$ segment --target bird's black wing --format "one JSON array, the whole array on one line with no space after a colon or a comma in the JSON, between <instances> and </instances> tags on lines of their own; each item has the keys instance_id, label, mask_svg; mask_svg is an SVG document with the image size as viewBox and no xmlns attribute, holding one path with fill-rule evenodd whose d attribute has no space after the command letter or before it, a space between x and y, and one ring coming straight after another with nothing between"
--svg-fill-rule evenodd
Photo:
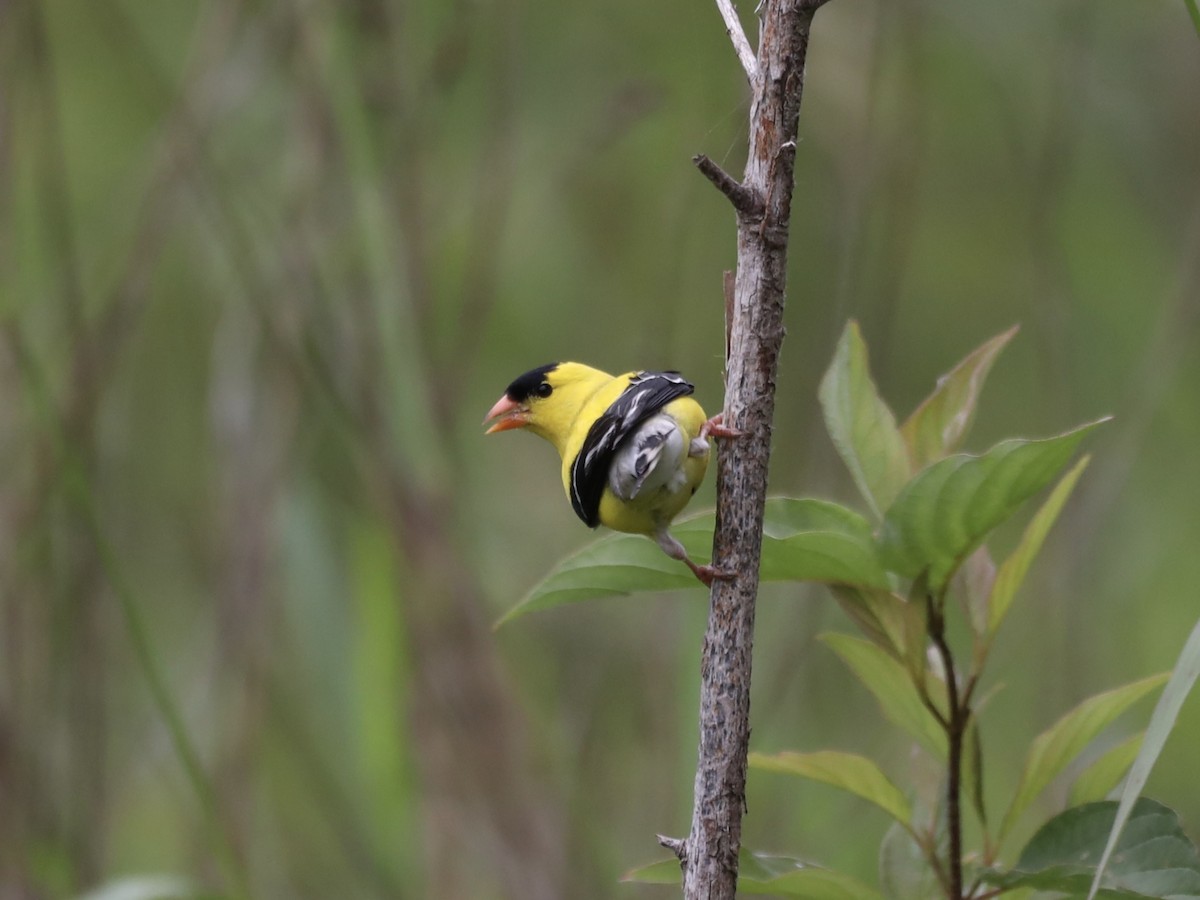
<instances>
[{"instance_id":1,"label":"bird's black wing","mask_svg":"<svg viewBox=\"0 0 1200 900\"><path fill-rule=\"evenodd\" d=\"M590 528L599 525L599 508L615 452L623 441L644 421L675 399L693 393L695 387L676 372L640 372L632 377L627 388L591 426L580 450L572 463L570 473L570 496L574 511Z\"/></svg>"}]
</instances>

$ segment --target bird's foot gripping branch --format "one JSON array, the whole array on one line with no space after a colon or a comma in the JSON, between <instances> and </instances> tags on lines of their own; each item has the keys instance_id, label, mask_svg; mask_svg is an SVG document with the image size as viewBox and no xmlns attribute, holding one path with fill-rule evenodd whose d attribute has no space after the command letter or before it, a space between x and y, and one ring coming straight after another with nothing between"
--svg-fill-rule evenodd
<instances>
[{"instance_id":1,"label":"bird's foot gripping branch","mask_svg":"<svg viewBox=\"0 0 1200 900\"><path fill-rule=\"evenodd\" d=\"M1147 733L1114 742L1105 732L1122 712L1162 688L1168 676L1156 674L1085 699L1034 738L1020 771L992 773L1007 778L1004 809L989 809L985 802L984 701L1000 685L987 668L994 639L1011 612L1024 578L1087 465L1076 450L1103 420L1046 439L1007 439L976 455L962 452L988 371L1016 329L987 341L937 381L937 388L899 425L871 378L865 343L853 322L844 332L819 392L827 430L863 496L864 511L819 499L772 498L765 508L761 576L763 580L824 582L859 634L826 634L822 640L876 699L885 720L912 740L914 751L943 774L924 787L906 787L913 779L888 773L889 765L843 751L751 753L751 778L780 773L832 785L871 803L880 811L882 836L878 885L795 858L741 851L738 864L743 890L797 896L986 898L1028 888L1079 895L1095 879L1110 897L1200 896L1200 858L1170 809L1136 795L1188 689L1187 671L1200 657L1200 636L1190 642ZM587 598L697 585L644 539L613 534L562 561L506 618ZM1067 807L1042 824L1023 848L1014 844L1047 786L1074 771ZM1009 556L996 562L985 544L991 533L1045 493ZM714 516L706 513L677 523L674 533L693 556L711 546ZM630 871L630 881L679 881L680 865L675 857ZM1121 860L1118 872L1102 873L1099 866L1109 837L1127 819L1131 824L1115 847ZM1142 761L1127 781L1128 804L1105 800L1140 753ZM684 840L661 838L673 852L687 854Z\"/></svg>"}]
</instances>

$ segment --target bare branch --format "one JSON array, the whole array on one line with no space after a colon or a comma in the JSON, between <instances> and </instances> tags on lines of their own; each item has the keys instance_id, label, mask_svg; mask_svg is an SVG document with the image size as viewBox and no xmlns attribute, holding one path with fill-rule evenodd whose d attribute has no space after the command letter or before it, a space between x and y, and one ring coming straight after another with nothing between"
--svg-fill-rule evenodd
<instances>
[{"instance_id":1,"label":"bare branch","mask_svg":"<svg viewBox=\"0 0 1200 900\"><path fill-rule=\"evenodd\" d=\"M813 14L824 0L764 0L761 7L762 35L757 64L750 70L752 93L748 155L744 177L738 182L705 156L696 157L695 163L738 209L738 254L729 327L724 422L743 431L742 438L722 444L717 470L717 516L713 552L713 565L736 576L713 583L701 664L700 735L691 830L682 847L668 844L684 861L684 895L687 900L733 900L736 888L747 765L753 636L778 359L784 334L783 317L787 268L787 253L800 103L804 81L804 64ZM737 47L731 4L717 0Z\"/></svg>"},{"instance_id":2,"label":"bare branch","mask_svg":"<svg viewBox=\"0 0 1200 900\"><path fill-rule=\"evenodd\" d=\"M687 844L686 840L658 834L657 839L660 845L669 850L680 860L681 864L686 864L687 856Z\"/></svg>"},{"instance_id":3,"label":"bare branch","mask_svg":"<svg viewBox=\"0 0 1200 900\"><path fill-rule=\"evenodd\" d=\"M761 216L764 204L757 192L735 179L725 171L707 155L700 154L692 158L697 167L730 201L738 212L746 216L755 217Z\"/></svg>"},{"instance_id":4,"label":"bare branch","mask_svg":"<svg viewBox=\"0 0 1200 900\"><path fill-rule=\"evenodd\" d=\"M715 0L726 27L726 32L729 37L740 62L752 87L756 87L759 74L755 53L746 36L736 9L733 4L732 0Z\"/></svg>"}]
</instances>

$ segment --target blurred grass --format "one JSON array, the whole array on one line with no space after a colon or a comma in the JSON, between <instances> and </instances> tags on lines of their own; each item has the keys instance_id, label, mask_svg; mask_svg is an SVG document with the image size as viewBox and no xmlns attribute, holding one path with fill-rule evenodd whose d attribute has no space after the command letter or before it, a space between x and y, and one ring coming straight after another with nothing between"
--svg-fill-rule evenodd
<instances>
[{"instance_id":1,"label":"blurred grass","mask_svg":"<svg viewBox=\"0 0 1200 900\"><path fill-rule=\"evenodd\" d=\"M539 8L509 0L480 4L9 0L0 7L0 796L0 897L70 896L130 873L176 872L232 892L215 861L229 840L256 896L604 897L657 890L614 886L618 874L656 855L654 832L682 833L690 806L701 604L680 597L591 605L535 616L493 636L487 625L565 552L587 539L563 499L552 451L523 436L482 440L477 420L513 375L553 358L579 358L612 369L664 365L687 371L707 408L720 406L721 270L733 264L733 227L721 198L690 169L695 151L739 167L745 110L742 80L714 10L678 3ZM992 374L972 444L1049 433L1108 412L1117 416L1014 609L992 663L1003 686L984 720L990 796L1010 793L1026 741L1080 698L1168 665L1196 617L1200 355L1200 54L1178 2L961 3L837 1L818 17L807 75L773 481L776 492L850 498L852 489L818 423L815 387L847 315L861 319L881 388L901 417L965 351L1019 320L1024 330ZM899 783L908 778L905 745L814 636L847 623L816 590L768 589L760 608L754 705L756 750L838 748L890 757ZM884 817L827 789L751 779L748 844L814 858L871 880ZM114 565L138 601L170 694L215 792L219 838L208 834L120 613ZM1149 787L1196 831L1200 823L1192 760L1200 719L1190 703ZM59 434L91 486L99 535L72 502ZM46 373L46 412L39 412L16 340Z\"/></svg>"}]
</instances>

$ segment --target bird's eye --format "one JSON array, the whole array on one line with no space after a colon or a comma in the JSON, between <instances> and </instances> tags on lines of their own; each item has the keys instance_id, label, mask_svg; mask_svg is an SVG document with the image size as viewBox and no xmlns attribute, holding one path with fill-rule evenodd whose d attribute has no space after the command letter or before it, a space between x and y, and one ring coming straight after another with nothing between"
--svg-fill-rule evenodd
<instances>
[{"instance_id":1,"label":"bird's eye","mask_svg":"<svg viewBox=\"0 0 1200 900\"><path fill-rule=\"evenodd\" d=\"M535 390L535 394L541 398L547 398L552 394L553 388L548 382L541 382Z\"/></svg>"}]
</instances>

